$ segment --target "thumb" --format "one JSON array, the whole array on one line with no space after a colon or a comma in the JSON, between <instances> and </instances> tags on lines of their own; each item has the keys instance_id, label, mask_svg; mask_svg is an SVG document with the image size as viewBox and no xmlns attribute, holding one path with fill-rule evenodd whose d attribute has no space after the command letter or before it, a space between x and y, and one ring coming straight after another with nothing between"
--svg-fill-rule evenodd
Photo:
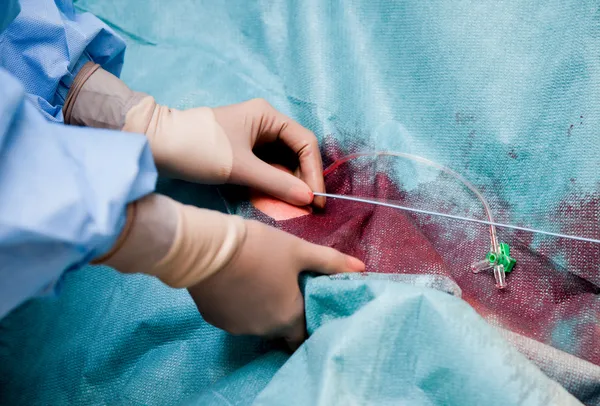
<instances>
[{"instance_id":1,"label":"thumb","mask_svg":"<svg viewBox=\"0 0 600 406\"><path fill-rule=\"evenodd\" d=\"M253 155L244 158L244 163L238 162L237 165L242 166L236 172L239 179L232 179L233 181L256 189L294 205L301 206L306 206L311 204L313 199L313 195L311 190L308 185L298 178L291 174L270 165Z\"/></svg>"},{"instance_id":2,"label":"thumb","mask_svg":"<svg viewBox=\"0 0 600 406\"><path fill-rule=\"evenodd\" d=\"M365 272L365 264L357 258L344 254L332 248L309 243L305 243L301 250L301 255L305 262L304 269L325 274L330 274L354 272Z\"/></svg>"}]
</instances>

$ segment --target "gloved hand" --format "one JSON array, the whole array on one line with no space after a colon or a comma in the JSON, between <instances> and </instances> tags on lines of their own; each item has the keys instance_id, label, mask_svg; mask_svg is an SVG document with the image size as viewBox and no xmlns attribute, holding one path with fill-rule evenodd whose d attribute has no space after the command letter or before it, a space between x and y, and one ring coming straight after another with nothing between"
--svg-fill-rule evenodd
<instances>
[{"instance_id":1,"label":"gloved hand","mask_svg":"<svg viewBox=\"0 0 600 406\"><path fill-rule=\"evenodd\" d=\"M212 108L202 107L181 111L158 105L151 96L131 91L116 77L92 64L86 64L77 75L65 103L64 112L66 123L118 129L146 134L148 138L159 172L173 177L196 182L214 184L231 183L248 186L257 189L293 204L302 206L313 203L322 208L326 202L323 197L313 198L312 192L325 192L322 165L317 140L313 133L279 112L263 100L257 99L225 107ZM280 140L298 156L299 164L298 177L277 170L255 156L253 152L254 147Z\"/></svg>"},{"instance_id":2,"label":"gloved hand","mask_svg":"<svg viewBox=\"0 0 600 406\"><path fill-rule=\"evenodd\" d=\"M155 276L168 285L177 288L187 288L206 321L233 334L248 334L274 338L283 336L294 348L305 339L304 303L298 284L299 272L312 271L328 274L364 271L364 263L330 248L312 244L284 232L258 222L178 203L167 197L155 194L146 197L129 206L126 226L111 252L94 262L105 264L125 273L143 273Z\"/></svg>"}]
</instances>

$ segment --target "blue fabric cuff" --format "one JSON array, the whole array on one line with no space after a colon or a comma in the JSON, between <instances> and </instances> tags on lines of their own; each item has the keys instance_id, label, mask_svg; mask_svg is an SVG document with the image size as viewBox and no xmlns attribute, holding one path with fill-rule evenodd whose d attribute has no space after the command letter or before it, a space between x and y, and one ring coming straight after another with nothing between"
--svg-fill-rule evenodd
<instances>
[{"instance_id":1,"label":"blue fabric cuff","mask_svg":"<svg viewBox=\"0 0 600 406\"><path fill-rule=\"evenodd\" d=\"M89 54L86 52L84 52L74 65L72 69L70 69L68 74L64 75L58 85L57 91L57 95L60 100L62 105L65 101L70 88L75 78L83 66L88 62L93 61Z\"/></svg>"}]
</instances>

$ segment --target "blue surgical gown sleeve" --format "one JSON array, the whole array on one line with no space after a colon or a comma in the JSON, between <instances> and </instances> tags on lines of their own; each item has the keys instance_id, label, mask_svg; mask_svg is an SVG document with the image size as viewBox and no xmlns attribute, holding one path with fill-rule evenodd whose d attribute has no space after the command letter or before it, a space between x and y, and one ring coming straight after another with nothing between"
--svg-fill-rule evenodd
<instances>
[{"instance_id":1,"label":"blue surgical gown sleeve","mask_svg":"<svg viewBox=\"0 0 600 406\"><path fill-rule=\"evenodd\" d=\"M14 0L0 0L0 318L31 296L52 292L63 272L78 268L109 250L116 240L124 225L127 204L153 191L157 175L150 149L144 136L140 135L62 125L62 108L69 88L80 67L91 59L115 75L119 75L123 60L124 44L106 25L90 14L76 14L71 0L22 0L20 5Z\"/></svg>"},{"instance_id":2,"label":"blue surgical gown sleeve","mask_svg":"<svg viewBox=\"0 0 600 406\"><path fill-rule=\"evenodd\" d=\"M118 77L123 63L125 44L108 26L90 13L76 13L71 0L20 0L21 10L14 20L0 35L0 66L9 72L23 84L28 98L44 115L50 121L63 122L62 109L67 93L77 72L86 62L93 61ZM8 4L14 4L14 0L0 0L0 13L5 13Z\"/></svg>"},{"instance_id":3,"label":"blue surgical gown sleeve","mask_svg":"<svg viewBox=\"0 0 600 406\"><path fill-rule=\"evenodd\" d=\"M69 126L49 122L27 98L24 87L15 78L0 68L0 184L0 318L28 298L50 290L63 272L77 268L108 251L116 240L124 224L127 204L153 191L157 175L150 149L144 136L113 131Z\"/></svg>"}]
</instances>

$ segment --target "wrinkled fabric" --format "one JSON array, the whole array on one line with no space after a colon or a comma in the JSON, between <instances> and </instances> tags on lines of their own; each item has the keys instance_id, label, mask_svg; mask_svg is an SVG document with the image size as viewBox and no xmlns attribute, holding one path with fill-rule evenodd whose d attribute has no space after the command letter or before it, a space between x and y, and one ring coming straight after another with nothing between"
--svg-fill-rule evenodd
<instances>
[{"instance_id":1,"label":"wrinkled fabric","mask_svg":"<svg viewBox=\"0 0 600 406\"><path fill-rule=\"evenodd\" d=\"M240 205L239 213L257 219L298 235L312 242L333 247L363 260L369 272L400 275L407 274L440 275L455 283L464 300L492 324L532 340L522 350L533 361L584 399L597 401L600 394L600 361L596 348L600 336L595 328L573 329L557 338L557 334L570 318L584 323L598 313L597 286L562 269L555 267L524 241L504 232L499 235L512 245L511 255L519 260L514 272L507 276L508 288L502 292L495 288L492 273L473 274L468 266L484 256L490 240L488 228L469 224L457 225L454 221L413 214L389 208L333 199L329 200L324 212L276 222L247 203ZM326 177L327 190L334 194L366 196L411 207L420 207L420 201L431 193L426 186L409 193L390 176L398 158L362 157L337 166L337 162L347 154L336 145L325 142L325 161L332 164L333 170ZM448 186L449 180L441 178L435 181L433 186L440 189ZM555 362L552 368L548 366L551 358Z\"/></svg>"},{"instance_id":2,"label":"wrinkled fabric","mask_svg":"<svg viewBox=\"0 0 600 406\"><path fill-rule=\"evenodd\" d=\"M153 190L156 182L156 171L151 152L144 136L63 126L48 122L40 105L33 104L31 91L44 100L42 88L50 81L33 67L54 71L57 65L76 62L66 49L54 55L55 45L41 40L32 34L43 36L54 32L48 25L51 19L65 11L69 2L54 3L35 1L25 2L21 11L16 1L5 1L0 6L2 17L0 24L0 86L2 93L0 100L0 251L0 318L31 296L55 293L62 272L79 268L110 249L124 225L126 205ZM22 83L4 68L11 70L22 80L31 82L27 91ZM80 38L74 31L70 37Z\"/></svg>"},{"instance_id":3,"label":"wrinkled fabric","mask_svg":"<svg viewBox=\"0 0 600 406\"><path fill-rule=\"evenodd\" d=\"M106 70L118 76L122 68L125 44L107 25L89 13L76 13L72 0L20 0L21 10L14 20L0 35L0 66L17 78L24 87L28 98L42 113L48 121L63 122L62 107L65 101L68 90L77 73L86 62L93 61L101 65ZM13 0L3 0L0 9L2 13L11 10Z\"/></svg>"},{"instance_id":4,"label":"wrinkled fabric","mask_svg":"<svg viewBox=\"0 0 600 406\"><path fill-rule=\"evenodd\" d=\"M496 330L487 324L464 302L447 294L409 284L366 278L350 278L341 276L335 280L325 277L308 280L305 290L307 323L310 339L278 370L274 372L272 366L281 364L277 352L271 353L248 365L218 384L209 392L188 404L257 405L305 405L396 404L419 405L429 404L492 405L557 405L580 404L558 384L549 379L498 335ZM246 388L248 377L253 377L253 388Z\"/></svg>"},{"instance_id":5,"label":"wrinkled fabric","mask_svg":"<svg viewBox=\"0 0 600 406\"><path fill-rule=\"evenodd\" d=\"M518 405L557 405L580 404L558 384L550 380L502 339L492 327L487 325L464 302L433 290L418 289L402 284L386 283L379 281L340 281L333 283L324 277L308 282L306 290L307 327L311 337L274 376L271 382L259 395L254 405L294 404L309 405L385 404Z\"/></svg>"},{"instance_id":6,"label":"wrinkled fabric","mask_svg":"<svg viewBox=\"0 0 600 406\"><path fill-rule=\"evenodd\" d=\"M18 0L4 0L1 7L2 13L0 16L0 32L2 32L16 17L20 11L20 6Z\"/></svg>"},{"instance_id":7,"label":"wrinkled fabric","mask_svg":"<svg viewBox=\"0 0 600 406\"><path fill-rule=\"evenodd\" d=\"M507 276L508 287L504 292L495 289L492 272L476 274L470 272L469 265L486 256L490 240L488 228L432 217L412 214L395 209L339 200L330 199L324 212L288 220L275 222L247 204L239 211L247 216L257 218L316 243L331 246L362 259L367 265L367 271L383 273L439 274L449 277L457 283L464 297L475 309L492 323L523 334L571 353L596 364L600 364L600 354L596 349L600 342L600 336L594 328L573 329L560 343L554 332L567 320L574 318L585 324L600 312L600 304L597 299L598 286L554 265L517 235L501 231L500 238L511 244L511 255L518 259L516 270ZM335 194L366 196L418 208L431 192L428 186L413 192L407 192L387 174L393 172L393 159L381 158L361 158L343 165L325 177L327 190ZM439 178L432 186L441 189L452 181ZM344 153L332 146L329 150L340 159Z\"/></svg>"},{"instance_id":8,"label":"wrinkled fabric","mask_svg":"<svg viewBox=\"0 0 600 406\"><path fill-rule=\"evenodd\" d=\"M599 239L598 205L600 156L598 150L600 83L600 10L596 0L488 2L355 0L348 2L215 2L192 0L167 5L158 1L78 0L75 6L108 22L129 44L122 77L131 88L151 94L161 103L180 109L231 104L255 97L266 97L274 106L314 131L322 142L326 163L349 152L389 149L416 154L452 168L475 184L489 202L496 220ZM37 301L18 309L18 315L3 321L0 375L3 399L24 399L26 403L103 403L171 404L205 394L237 391L240 405L270 383L253 377L272 376L286 361L262 342L231 337L205 324L195 312L189 297L145 278L124 278L106 269L87 269L66 278L65 295L53 302ZM459 286L464 298L485 320L524 340L509 340L541 369L586 404L598 404L597 287L600 283L597 246L527 234L499 231L500 238L510 244L518 264L508 279L508 295L498 294L490 273L474 275L467 268L490 249L487 229L438 219L375 211L370 229L366 210L331 200L321 217L290 220L291 231L366 255L371 272L435 274ZM482 204L453 179L408 161L366 159L337 169L331 176L348 179L331 189L372 192L425 209L483 218ZM202 205L197 189L177 183L169 186L170 192ZM361 243L363 230L365 241L385 243L392 253ZM350 219L349 210L360 215L358 220ZM386 234L400 242L385 242ZM262 365L252 370L252 361Z\"/></svg>"},{"instance_id":9,"label":"wrinkled fabric","mask_svg":"<svg viewBox=\"0 0 600 406\"><path fill-rule=\"evenodd\" d=\"M113 245L124 226L127 204L154 190L157 176L152 154L144 136L140 135L67 126L48 122L26 98L23 86L0 67L0 84L3 96L0 101L0 221L0 318L30 297L43 294L54 294L62 272L78 269L108 251Z\"/></svg>"}]
</instances>

